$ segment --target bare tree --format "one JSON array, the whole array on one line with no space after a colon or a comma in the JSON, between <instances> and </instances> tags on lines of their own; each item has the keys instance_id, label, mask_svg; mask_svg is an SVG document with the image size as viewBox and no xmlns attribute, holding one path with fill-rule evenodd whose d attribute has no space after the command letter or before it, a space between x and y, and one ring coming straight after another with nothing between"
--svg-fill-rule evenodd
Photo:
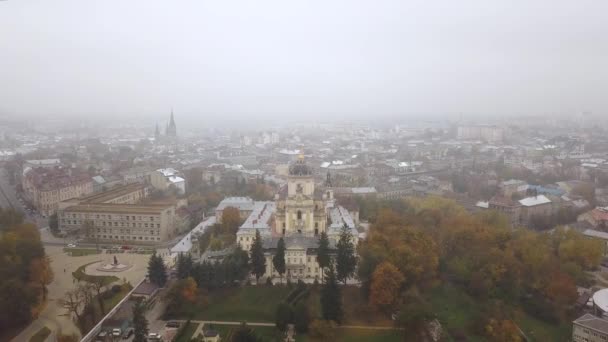
<instances>
[{"instance_id":1,"label":"bare tree","mask_svg":"<svg viewBox=\"0 0 608 342\"><path fill-rule=\"evenodd\" d=\"M105 314L105 310L102 295L103 290L105 285L104 282L104 278L102 277L93 277L92 281L90 283L91 289L95 292L99 305L101 313L103 316Z\"/></svg>"},{"instance_id":2,"label":"bare tree","mask_svg":"<svg viewBox=\"0 0 608 342\"><path fill-rule=\"evenodd\" d=\"M73 289L66 293L64 298L60 300L60 304L67 309L70 314L74 314L79 322L81 318L80 312L84 307L84 300L81 295L81 291L77 289Z\"/></svg>"}]
</instances>

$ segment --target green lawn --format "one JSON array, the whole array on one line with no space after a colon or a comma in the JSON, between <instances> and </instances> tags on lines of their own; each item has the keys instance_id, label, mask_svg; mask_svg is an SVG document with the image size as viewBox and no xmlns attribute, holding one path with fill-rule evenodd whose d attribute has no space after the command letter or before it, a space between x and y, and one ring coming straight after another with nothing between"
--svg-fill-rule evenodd
<instances>
[{"instance_id":1,"label":"green lawn","mask_svg":"<svg viewBox=\"0 0 608 342\"><path fill-rule=\"evenodd\" d=\"M282 341L281 337L284 336L275 327L271 327L249 326L256 334L259 337L265 342L269 341L270 342L278 341ZM221 339L225 341L229 340L228 338L234 330L238 329L240 327L237 325L212 325L213 329L219 332Z\"/></svg>"},{"instance_id":2,"label":"green lawn","mask_svg":"<svg viewBox=\"0 0 608 342\"><path fill-rule=\"evenodd\" d=\"M183 329L183 330L180 335L175 341L176 342L189 342L192 338L194 333L198 327L199 325L198 323L188 322L188 323Z\"/></svg>"},{"instance_id":3,"label":"green lawn","mask_svg":"<svg viewBox=\"0 0 608 342\"><path fill-rule=\"evenodd\" d=\"M100 251L96 249L78 248L64 248L63 250L69 255L74 257L92 255L98 254L102 253Z\"/></svg>"},{"instance_id":4,"label":"green lawn","mask_svg":"<svg viewBox=\"0 0 608 342\"><path fill-rule=\"evenodd\" d=\"M89 275L84 272L86 267L94 263L98 262L99 261L95 261L90 263L80 266L76 271L72 273L73 277L77 279L79 281L83 281L92 282L98 279L102 279L104 285L107 285L116 281L120 279L115 276L101 276Z\"/></svg>"},{"instance_id":5,"label":"green lawn","mask_svg":"<svg viewBox=\"0 0 608 342\"><path fill-rule=\"evenodd\" d=\"M45 326L45 327L42 328L35 334L29 339L29 342L44 342L51 333L50 329Z\"/></svg>"},{"instance_id":6,"label":"green lawn","mask_svg":"<svg viewBox=\"0 0 608 342\"><path fill-rule=\"evenodd\" d=\"M445 330L458 330L467 333L468 341L483 341L486 339L472 334L466 331L476 318L476 313L481 312L480 302L474 299L462 290L447 283L432 290L427 297L434 311ZM570 325L564 325L560 326L537 319L518 309L518 313L515 321L531 341L570 341L571 329Z\"/></svg>"},{"instance_id":7,"label":"green lawn","mask_svg":"<svg viewBox=\"0 0 608 342\"><path fill-rule=\"evenodd\" d=\"M334 342L397 342L402 340L397 332L390 330L359 329L343 328L336 328L336 338L331 341ZM296 338L296 342L315 342L319 340L314 339L305 335L298 335Z\"/></svg>"},{"instance_id":8,"label":"green lawn","mask_svg":"<svg viewBox=\"0 0 608 342\"><path fill-rule=\"evenodd\" d=\"M197 308L193 320L212 320L262 322L274 322L275 311L278 304L286 297L290 290L285 286L243 286L245 287L234 288L210 292L207 304Z\"/></svg>"}]
</instances>

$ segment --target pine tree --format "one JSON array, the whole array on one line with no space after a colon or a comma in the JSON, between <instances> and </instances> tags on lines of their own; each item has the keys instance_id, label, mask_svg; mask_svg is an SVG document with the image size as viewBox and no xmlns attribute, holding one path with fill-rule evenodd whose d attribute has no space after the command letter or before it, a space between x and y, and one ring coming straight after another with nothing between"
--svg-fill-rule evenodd
<instances>
[{"instance_id":1,"label":"pine tree","mask_svg":"<svg viewBox=\"0 0 608 342\"><path fill-rule=\"evenodd\" d=\"M354 245L352 241L353 240L353 236L348 227L344 226L340 234L340 237L336 247L337 247L336 267L337 278L345 283L348 278L354 275L357 262Z\"/></svg>"},{"instance_id":2,"label":"pine tree","mask_svg":"<svg viewBox=\"0 0 608 342\"><path fill-rule=\"evenodd\" d=\"M298 333L306 333L308 329L310 322L310 315L306 300L300 300L296 306L294 310L294 318L295 328Z\"/></svg>"},{"instance_id":3,"label":"pine tree","mask_svg":"<svg viewBox=\"0 0 608 342\"><path fill-rule=\"evenodd\" d=\"M145 307L142 300L138 300L133 308L133 319L134 337L133 342L146 342L148 333L148 323L145 317L144 310L145 312Z\"/></svg>"},{"instance_id":4,"label":"pine tree","mask_svg":"<svg viewBox=\"0 0 608 342\"><path fill-rule=\"evenodd\" d=\"M317 257L317 261L321 269L322 280L323 282L325 268L329 267L331 259L329 253L329 240L326 232L321 232L318 242Z\"/></svg>"},{"instance_id":5,"label":"pine tree","mask_svg":"<svg viewBox=\"0 0 608 342\"><path fill-rule=\"evenodd\" d=\"M343 317L341 291L337 283L336 274L333 266L331 263L327 270L326 277L326 282L321 291L321 298L320 298L322 309L322 314L324 319L340 323Z\"/></svg>"},{"instance_id":6,"label":"pine tree","mask_svg":"<svg viewBox=\"0 0 608 342\"><path fill-rule=\"evenodd\" d=\"M273 258L273 265L274 267L280 275L281 283L282 285L282 277L286 270L285 255L285 243L283 238L281 237L278 242L277 244L277 248L275 256Z\"/></svg>"},{"instance_id":7,"label":"pine tree","mask_svg":"<svg viewBox=\"0 0 608 342\"><path fill-rule=\"evenodd\" d=\"M250 259L252 272L256 278L256 283L258 282L260 277L264 275L266 267L266 262L263 249L261 236L260 235L259 230L256 230L256 235L250 250L250 255L251 253Z\"/></svg>"},{"instance_id":8,"label":"pine tree","mask_svg":"<svg viewBox=\"0 0 608 342\"><path fill-rule=\"evenodd\" d=\"M287 329L288 324L293 323L293 310L290 304L285 302L281 302L277 307L275 317L275 324L278 330L283 331Z\"/></svg>"},{"instance_id":9,"label":"pine tree","mask_svg":"<svg viewBox=\"0 0 608 342\"><path fill-rule=\"evenodd\" d=\"M150 258L148 265L148 276L151 282L161 287L162 287L166 284L167 280L166 267L161 257L154 253L153 253Z\"/></svg>"},{"instance_id":10,"label":"pine tree","mask_svg":"<svg viewBox=\"0 0 608 342\"><path fill-rule=\"evenodd\" d=\"M180 279L184 279L188 276L187 275L185 272L185 260L184 256L180 253L177 257L176 266L177 277Z\"/></svg>"}]
</instances>

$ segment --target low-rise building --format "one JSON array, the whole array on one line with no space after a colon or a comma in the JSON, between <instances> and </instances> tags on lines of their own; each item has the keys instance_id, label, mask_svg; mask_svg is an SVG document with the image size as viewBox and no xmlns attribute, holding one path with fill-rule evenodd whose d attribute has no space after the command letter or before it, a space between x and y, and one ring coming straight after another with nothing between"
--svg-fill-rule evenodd
<instances>
[{"instance_id":1,"label":"low-rise building","mask_svg":"<svg viewBox=\"0 0 608 342\"><path fill-rule=\"evenodd\" d=\"M241 219L244 220L249 217L253 210L256 203L249 197L227 197L219 203L215 210L217 222L222 223L223 212L226 208L230 207L238 209Z\"/></svg>"},{"instance_id":2,"label":"low-rise building","mask_svg":"<svg viewBox=\"0 0 608 342\"><path fill-rule=\"evenodd\" d=\"M608 320L603 319L590 314L585 314L573 321L572 342L603 342L608 341Z\"/></svg>"},{"instance_id":3,"label":"low-rise building","mask_svg":"<svg viewBox=\"0 0 608 342\"><path fill-rule=\"evenodd\" d=\"M143 202L147 193L144 185L135 183L117 187L105 192L65 201L59 204L58 216L59 226L61 230L67 233L78 233L96 241L119 243L132 243L155 244L168 240L180 232L181 221L177 214L179 205L178 201L160 201L152 203Z\"/></svg>"},{"instance_id":4,"label":"low-rise building","mask_svg":"<svg viewBox=\"0 0 608 342\"><path fill-rule=\"evenodd\" d=\"M178 171L169 167L164 169L159 169L155 171L150 174L150 181L152 186L157 189L162 191L166 190L170 188L174 188L178 190L178 192L182 194L185 193L185 179L180 176Z\"/></svg>"},{"instance_id":5,"label":"low-rise building","mask_svg":"<svg viewBox=\"0 0 608 342\"><path fill-rule=\"evenodd\" d=\"M88 174L76 169L57 167L48 168L46 167L38 167L34 168L26 167L23 172L22 183L25 198L39 211L42 216L47 217L54 214L57 210L60 202L66 200L93 193L93 182L91 178Z\"/></svg>"}]
</instances>

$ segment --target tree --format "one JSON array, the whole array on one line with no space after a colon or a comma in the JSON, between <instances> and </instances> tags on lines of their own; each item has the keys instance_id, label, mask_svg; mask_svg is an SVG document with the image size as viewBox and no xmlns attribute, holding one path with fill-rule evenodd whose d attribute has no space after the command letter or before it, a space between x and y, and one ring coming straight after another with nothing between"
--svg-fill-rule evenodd
<instances>
[{"instance_id":1,"label":"tree","mask_svg":"<svg viewBox=\"0 0 608 342\"><path fill-rule=\"evenodd\" d=\"M98 302L100 309L102 315L106 314L105 313L104 299L102 295L102 292L104 288L105 284L105 278L103 277L91 277L90 284L91 284L91 288L95 291Z\"/></svg>"},{"instance_id":2,"label":"tree","mask_svg":"<svg viewBox=\"0 0 608 342\"><path fill-rule=\"evenodd\" d=\"M326 272L326 282L321 291L321 296L320 300L322 308L322 315L325 320L336 321L334 322L340 323L343 317L341 291L337 283L336 274L333 265L330 264Z\"/></svg>"},{"instance_id":3,"label":"tree","mask_svg":"<svg viewBox=\"0 0 608 342\"><path fill-rule=\"evenodd\" d=\"M344 226L340 234L339 240L337 244L336 268L337 278L345 283L349 277L353 276L356 268L357 260L355 253L355 248L353 242L353 235L348 227Z\"/></svg>"},{"instance_id":4,"label":"tree","mask_svg":"<svg viewBox=\"0 0 608 342\"><path fill-rule=\"evenodd\" d=\"M63 299L60 300L60 304L70 313L75 315L78 322L81 321L81 316L80 314L82 309L84 309L84 299L81 294L81 293L78 289L74 289L67 292L66 293Z\"/></svg>"},{"instance_id":5,"label":"tree","mask_svg":"<svg viewBox=\"0 0 608 342\"><path fill-rule=\"evenodd\" d=\"M287 329L288 324L293 322L293 311L292 306L285 302L281 302L277 307L275 318L275 323L278 330L283 331Z\"/></svg>"},{"instance_id":6,"label":"tree","mask_svg":"<svg viewBox=\"0 0 608 342\"><path fill-rule=\"evenodd\" d=\"M264 275L266 268L266 262L263 249L261 236L258 229L256 231L256 235L251 247L250 251L251 265L252 272L256 278L256 283L258 282L260 277Z\"/></svg>"},{"instance_id":7,"label":"tree","mask_svg":"<svg viewBox=\"0 0 608 342\"><path fill-rule=\"evenodd\" d=\"M285 245L284 240L281 236L277 244L277 249L275 254L272 260L273 264L274 267L279 274L280 275L281 283L282 285L282 277L286 270L285 257Z\"/></svg>"},{"instance_id":8,"label":"tree","mask_svg":"<svg viewBox=\"0 0 608 342\"><path fill-rule=\"evenodd\" d=\"M520 331L517 326L513 321L505 319L501 320L491 318L487 323L484 329L485 334L493 341L506 342L519 342L523 341Z\"/></svg>"},{"instance_id":9,"label":"tree","mask_svg":"<svg viewBox=\"0 0 608 342\"><path fill-rule=\"evenodd\" d=\"M42 299L45 300L47 292L46 285L50 284L53 281L54 275L53 271L50 265L50 260L48 256L41 258L37 258L31 261L30 266L30 280L35 283L39 286L42 294Z\"/></svg>"},{"instance_id":10,"label":"tree","mask_svg":"<svg viewBox=\"0 0 608 342\"><path fill-rule=\"evenodd\" d=\"M150 257L148 265L148 277L151 282L161 287L165 285L167 280L166 267L161 257L154 252Z\"/></svg>"},{"instance_id":11,"label":"tree","mask_svg":"<svg viewBox=\"0 0 608 342\"><path fill-rule=\"evenodd\" d=\"M177 263L177 277L180 279L184 279L192 275L193 262L192 258L190 254L183 255L181 252L178 256Z\"/></svg>"},{"instance_id":12,"label":"tree","mask_svg":"<svg viewBox=\"0 0 608 342\"><path fill-rule=\"evenodd\" d=\"M294 318L295 328L298 333L305 333L308 331L308 327L310 323L310 315L308 307L305 300L299 301L294 310Z\"/></svg>"},{"instance_id":13,"label":"tree","mask_svg":"<svg viewBox=\"0 0 608 342\"><path fill-rule=\"evenodd\" d=\"M395 327L400 328L403 333L404 340L409 341L418 341L427 339L424 335L426 332L426 323L433 318L432 308L419 294L413 291L406 295L403 305L399 308L398 313L395 318Z\"/></svg>"},{"instance_id":14,"label":"tree","mask_svg":"<svg viewBox=\"0 0 608 342\"><path fill-rule=\"evenodd\" d=\"M404 276L401 273L394 265L386 261L376 267L372 277L371 289L369 301L372 306L376 308L381 309L388 313L392 312L392 310L397 301L401 287L405 280Z\"/></svg>"},{"instance_id":15,"label":"tree","mask_svg":"<svg viewBox=\"0 0 608 342\"><path fill-rule=\"evenodd\" d=\"M234 235L237 232L241 222L240 212L239 209L232 207L226 207L223 211L221 216L222 220L222 229L223 233Z\"/></svg>"},{"instance_id":16,"label":"tree","mask_svg":"<svg viewBox=\"0 0 608 342\"><path fill-rule=\"evenodd\" d=\"M145 308L144 304L142 300L138 300L135 304L133 308L133 321L134 335L133 342L147 342L148 328L148 322L145 317Z\"/></svg>"},{"instance_id":17,"label":"tree","mask_svg":"<svg viewBox=\"0 0 608 342\"><path fill-rule=\"evenodd\" d=\"M324 277L324 270L329 266L331 261L329 253L329 240L326 232L321 232L318 242L317 257L317 261L321 270L322 278L322 282Z\"/></svg>"},{"instance_id":18,"label":"tree","mask_svg":"<svg viewBox=\"0 0 608 342\"><path fill-rule=\"evenodd\" d=\"M234 332L232 336L231 342L262 342L263 340L255 334L255 333L247 324L243 322Z\"/></svg>"},{"instance_id":19,"label":"tree","mask_svg":"<svg viewBox=\"0 0 608 342\"><path fill-rule=\"evenodd\" d=\"M333 341L336 336L336 325L333 321L319 320L315 320L311 322L309 329L309 335L316 340L323 341Z\"/></svg>"},{"instance_id":20,"label":"tree","mask_svg":"<svg viewBox=\"0 0 608 342\"><path fill-rule=\"evenodd\" d=\"M59 227L57 213L55 213L49 217L49 227L51 232L55 234L57 234L59 231Z\"/></svg>"},{"instance_id":21,"label":"tree","mask_svg":"<svg viewBox=\"0 0 608 342\"><path fill-rule=\"evenodd\" d=\"M168 291L165 296L167 304L166 312L171 315L186 311L194 306L192 304L196 302L198 298L198 289L197 284L193 278L189 277L177 281ZM188 314L192 314L192 312L188 312Z\"/></svg>"}]
</instances>

